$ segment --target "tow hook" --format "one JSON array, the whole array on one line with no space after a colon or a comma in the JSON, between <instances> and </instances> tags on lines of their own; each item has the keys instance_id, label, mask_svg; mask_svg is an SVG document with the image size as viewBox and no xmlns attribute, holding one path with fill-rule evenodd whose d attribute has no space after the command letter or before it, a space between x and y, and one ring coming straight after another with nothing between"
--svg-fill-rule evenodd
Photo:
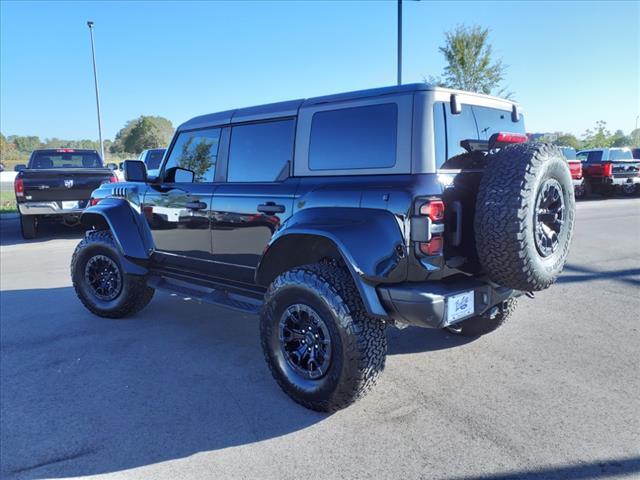
<instances>
[{"instance_id":1,"label":"tow hook","mask_svg":"<svg viewBox=\"0 0 640 480\"><path fill-rule=\"evenodd\" d=\"M533 299L535 298L535 296L534 292L530 291L526 292L525 291L525 295L530 298Z\"/></svg>"}]
</instances>

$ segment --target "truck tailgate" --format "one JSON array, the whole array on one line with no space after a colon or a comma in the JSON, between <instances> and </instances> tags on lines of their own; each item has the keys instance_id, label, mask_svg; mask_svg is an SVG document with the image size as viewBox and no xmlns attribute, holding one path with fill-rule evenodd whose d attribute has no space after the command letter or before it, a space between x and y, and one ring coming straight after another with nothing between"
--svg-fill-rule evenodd
<instances>
[{"instance_id":1,"label":"truck tailgate","mask_svg":"<svg viewBox=\"0 0 640 480\"><path fill-rule=\"evenodd\" d=\"M57 201L86 200L90 198L91 192L105 182L109 182L113 174L110 169L93 169L83 168L63 169L57 168L55 169L28 169L21 172L24 185L25 197L26 201Z\"/></svg>"}]
</instances>

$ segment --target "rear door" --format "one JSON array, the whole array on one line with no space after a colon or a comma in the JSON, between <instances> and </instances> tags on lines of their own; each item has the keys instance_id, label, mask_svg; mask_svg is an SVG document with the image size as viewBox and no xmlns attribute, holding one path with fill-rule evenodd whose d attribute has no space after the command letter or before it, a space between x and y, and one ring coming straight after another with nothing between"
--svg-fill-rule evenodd
<instances>
[{"instance_id":1,"label":"rear door","mask_svg":"<svg viewBox=\"0 0 640 480\"><path fill-rule=\"evenodd\" d=\"M294 118L281 119L234 125L230 128L230 137L226 168L226 181L219 186L214 193L212 208L212 234L214 275L253 286L255 270L263 252L273 234L287 218L291 216L298 180L290 177L293 154L295 123Z\"/></svg>"},{"instance_id":2,"label":"rear door","mask_svg":"<svg viewBox=\"0 0 640 480\"><path fill-rule=\"evenodd\" d=\"M144 199L143 211L150 227L156 248L156 260L161 263L191 267L197 270L206 270L212 254L211 249L210 219L212 198L215 187L214 183L221 132L221 128L206 128L180 132L173 143L159 179L147 189ZM192 179L177 168L190 170L195 172Z\"/></svg>"}]
</instances>

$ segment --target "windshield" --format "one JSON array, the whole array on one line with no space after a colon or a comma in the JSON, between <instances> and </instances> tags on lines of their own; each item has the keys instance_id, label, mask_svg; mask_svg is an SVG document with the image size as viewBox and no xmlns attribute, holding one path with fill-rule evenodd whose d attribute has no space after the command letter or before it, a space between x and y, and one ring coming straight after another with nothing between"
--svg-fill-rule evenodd
<instances>
[{"instance_id":1,"label":"windshield","mask_svg":"<svg viewBox=\"0 0 640 480\"><path fill-rule=\"evenodd\" d=\"M627 149L611 149L609 152L609 160L632 160L633 158L631 151Z\"/></svg>"},{"instance_id":2,"label":"windshield","mask_svg":"<svg viewBox=\"0 0 640 480\"><path fill-rule=\"evenodd\" d=\"M159 150L150 150L146 156L145 163L148 169L159 169L165 150L161 149Z\"/></svg>"},{"instance_id":3,"label":"windshield","mask_svg":"<svg viewBox=\"0 0 640 480\"><path fill-rule=\"evenodd\" d=\"M102 163L99 156L93 152L37 152L34 155L28 168L35 169L71 168L103 168Z\"/></svg>"},{"instance_id":4,"label":"windshield","mask_svg":"<svg viewBox=\"0 0 640 480\"><path fill-rule=\"evenodd\" d=\"M562 147L562 151L564 155L567 160L575 160L576 158L576 150L570 147Z\"/></svg>"}]
</instances>

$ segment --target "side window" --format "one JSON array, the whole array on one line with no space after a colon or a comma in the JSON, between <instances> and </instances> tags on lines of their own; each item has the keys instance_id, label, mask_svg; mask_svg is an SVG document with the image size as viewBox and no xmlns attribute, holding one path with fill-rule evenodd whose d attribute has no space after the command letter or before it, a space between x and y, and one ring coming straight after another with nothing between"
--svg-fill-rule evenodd
<instances>
[{"instance_id":1,"label":"side window","mask_svg":"<svg viewBox=\"0 0 640 480\"><path fill-rule=\"evenodd\" d=\"M461 147L460 142L467 139L478 140L478 133L472 109L469 105L462 105L462 110L460 114L453 115L449 108L445 108L446 116L447 142L447 160L466 151Z\"/></svg>"},{"instance_id":2,"label":"side window","mask_svg":"<svg viewBox=\"0 0 640 480\"><path fill-rule=\"evenodd\" d=\"M433 114L434 118L434 132L435 154L436 168L441 168L446 159L446 136L444 118L445 120L445 106L444 102L436 102L434 105L434 110Z\"/></svg>"},{"instance_id":3,"label":"side window","mask_svg":"<svg viewBox=\"0 0 640 480\"><path fill-rule=\"evenodd\" d=\"M479 140L488 140L493 134L501 131L517 133L525 133L524 122L523 114L520 114L518 122L512 122L511 111L509 111L486 107L472 106L473 113L474 113L478 130Z\"/></svg>"},{"instance_id":4,"label":"side window","mask_svg":"<svg viewBox=\"0 0 640 480\"><path fill-rule=\"evenodd\" d=\"M587 158L586 162L591 163L601 162L603 153L602 151L590 151L592 152L588 152Z\"/></svg>"},{"instance_id":5,"label":"side window","mask_svg":"<svg viewBox=\"0 0 640 480\"><path fill-rule=\"evenodd\" d=\"M214 178L221 129L217 128L198 130L180 132L167 160L164 171L164 179L168 182L172 182L175 174L175 168L178 167L194 171L195 182L213 182Z\"/></svg>"},{"instance_id":6,"label":"side window","mask_svg":"<svg viewBox=\"0 0 640 480\"><path fill-rule=\"evenodd\" d=\"M295 123L293 119L243 125L232 127L229 153L227 182L272 182L276 180L293 156L294 133Z\"/></svg>"},{"instance_id":7,"label":"side window","mask_svg":"<svg viewBox=\"0 0 640 480\"><path fill-rule=\"evenodd\" d=\"M398 109L396 103L381 104L316 112L312 118L309 149L309 170L332 170L390 168L396 164Z\"/></svg>"},{"instance_id":8,"label":"side window","mask_svg":"<svg viewBox=\"0 0 640 480\"><path fill-rule=\"evenodd\" d=\"M584 162L587 160L588 156L588 152L581 152L576 154L576 158L582 162Z\"/></svg>"}]
</instances>

